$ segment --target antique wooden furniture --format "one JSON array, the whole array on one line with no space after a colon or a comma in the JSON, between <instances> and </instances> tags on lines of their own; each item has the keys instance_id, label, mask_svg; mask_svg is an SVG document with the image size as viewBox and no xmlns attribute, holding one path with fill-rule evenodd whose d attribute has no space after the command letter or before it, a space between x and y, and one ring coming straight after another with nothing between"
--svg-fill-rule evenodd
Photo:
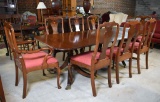
<instances>
[{"instance_id":1,"label":"antique wooden furniture","mask_svg":"<svg viewBox=\"0 0 160 102\"><path fill-rule=\"evenodd\" d=\"M9 51L7 42L6 37L4 31L3 25L4 21L8 21L11 22L11 15L7 14L1 14L0 17L0 31L3 36L3 38L5 45L7 49L6 57L7 56L9 56Z\"/></svg>"},{"instance_id":2,"label":"antique wooden furniture","mask_svg":"<svg viewBox=\"0 0 160 102\"><path fill-rule=\"evenodd\" d=\"M155 44L157 44L155 43L160 44L160 20L157 20L156 28L152 38L151 40L152 46L153 49L154 45Z\"/></svg>"},{"instance_id":3,"label":"antique wooden furniture","mask_svg":"<svg viewBox=\"0 0 160 102\"><path fill-rule=\"evenodd\" d=\"M69 23L70 31L73 32L84 31L84 21L83 17L75 16L69 18ZM84 49L86 48L82 48L81 47L80 52L84 52ZM78 50L77 49L75 50L76 54L78 54Z\"/></svg>"},{"instance_id":4,"label":"antique wooden furniture","mask_svg":"<svg viewBox=\"0 0 160 102\"><path fill-rule=\"evenodd\" d=\"M146 59L146 69L148 69L148 58L150 45L152 37L155 31L156 25L156 19L150 19L150 20L146 22L144 28L144 32L143 34L139 33L139 36L142 36L142 38L139 42L135 42L135 44L132 44L132 42L130 46L133 45L134 47L133 53L135 53L137 55L136 60L137 60L137 64L138 74L139 74L141 73L140 68L140 55L145 53Z\"/></svg>"},{"instance_id":5,"label":"antique wooden furniture","mask_svg":"<svg viewBox=\"0 0 160 102\"><path fill-rule=\"evenodd\" d=\"M97 27L99 26L99 16L97 15L91 15L87 17L87 23L89 30L93 30L98 28Z\"/></svg>"},{"instance_id":6,"label":"antique wooden furniture","mask_svg":"<svg viewBox=\"0 0 160 102\"><path fill-rule=\"evenodd\" d=\"M0 101L2 102L6 102L5 96L4 93L3 87L1 79L1 75L0 78Z\"/></svg>"},{"instance_id":7,"label":"antique wooden furniture","mask_svg":"<svg viewBox=\"0 0 160 102\"><path fill-rule=\"evenodd\" d=\"M119 80L119 62L125 61L125 60L129 59L129 76L131 79L132 75L132 60L133 50L133 46L131 47L129 47L130 43L132 42L134 44L136 40L137 35L138 35L140 27L140 22L136 21L133 21L125 23L123 30L123 32L121 36L122 37L119 44L118 45L114 47L113 60L115 62L116 66L116 81L118 85L120 81ZM107 55L110 55L110 49L107 49L106 51ZM127 34L128 36L127 40L126 38L125 40L125 35ZM127 29L129 29L128 32L128 33L126 33L125 33ZM134 38L135 38L134 41L133 39ZM133 42L131 41L133 40L133 41ZM113 64L114 66L114 63Z\"/></svg>"},{"instance_id":8,"label":"antique wooden furniture","mask_svg":"<svg viewBox=\"0 0 160 102\"><path fill-rule=\"evenodd\" d=\"M62 0L62 10L63 16L74 16L76 13L76 9L77 3L76 5L77 1L75 0Z\"/></svg>"},{"instance_id":9,"label":"antique wooden furniture","mask_svg":"<svg viewBox=\"0 0 160 102\"><path fill-rule=\"evenodd\" d=\"M70 30L71 32L84 31L84 21L83 17L79 16L81 17L77 16L72 16L74 17L70 17L69 20L69 24Z\"/></svg>"},{"instance_id":10,"label":"antique wooden furniture","mask_svg":"<svg viewBox=\"0 0 160 102\"><path fill-rule=\"evenodd\" d=\"M63 18L58 16L53 17L55 16L51 16L45 19L45 27L46 33L44 33L48 35L49 34L55 34L64 33L64 25ZM54 57L55 57L57 52L61 52L60 51L55 49L54 53ZM63 51L63 61L65 58L65 51Z\"/></svg>"},{"instance_id":11,"label":"antique wooden furniture","mask_svg":"<svg viewBox=\"0 0 160 102\"><path fill-rule=\"evenodd\" d=\"M97 15L91 15L87 17L87 22L88 28L89 30L93 30L97 29L97 28L99 25L99 16ZM89 48L89 51L91 51L91 45Z\"/></svg>"},{"instance_id":12,"label":"antique wooden furniture","mask_svg":"<svg viewBox=\"0 0 160 102\"><path fill-rule=\"evenodd\" d=\"M108 23L106 22L100 25L99 26L97 30L95 44L96 44L94 50L95 51L90 51L77 55L71 57L70 59L70 63L68 68L69 72L69 78L71 83L73 82L72 73L72 69L71 69L73 65L78 65L76 66L82 67L88 70L89 70L90 74L92 90L93 96L96 96L95 82L94 81L95 77L94 75L96 70L98 70L107 66L109 66L108 69L108 81L109 87L112 87L111 80L111 68L112 60L113 48L116 42L118 36L119 30L119 25L116 23L112 22ZM113 26L117 26L116 35L115 35L113 43L112 42L110 50L110 54L108 57L106 54L106 50L109 46L110 41L114 38L112 38L113 33L112 28L113 30ZM101 43L100 40L101 34L100 30L103 26L105 29L106 30L102 33L103 35L103 39ZM98 47L100 43L103 44L102 51L103 52L98 52Z\"/></svg>"},{"instance_id":13,"label":"antique wooden furniture","mask_svg":"<svg viewBox=\"0 0 160 102\"><path fill-rule=\"evenodd\" d=\"M61 69L66 68L66 67L69 63L70 62L70 58L73 54L72 53L73 50L80 48L89 47L87 46L95 45L96 41L95 43L96 37L96 32L98 31L94 30L89 30L87 31L71 32L67 33L57 34L51 34L47 35L35 36L35 39L55 49L61 50L64 51L64 50L68 52L67 57L64 62L60 67ZM118 35L117 41L122 39L122 37L123 27L119 27L121 28ZM103 41L103 33L105 30L106 29L101 29L101 33L102 32L100 36L101 40L99 40L101 44ZM87 75L81 70L76 70L83 75L88 76L88 73ZM127 35L128 33L127 28L125 33L126 33L124 37L125 39L129 37ZM71 84L68 79L68 84L67 89L69 88ZM115 32L117 28L114 28ZM115 36L114 34L113 36Z\"/></svg>"},{"instance_id":14,"label":"antique wooden furniture","mask_svg":"<svg viewBox=\"0 0 160 102\"><path fill-rule=\"evenodd\" d=\"M15 37L14 30L10 23L6 22L5 21L4 27L8 42L13 52L15 65L16 75L16 79L15 84L17 87L18 83L18 68L22 71L23 77L23 96L21 97L25 98L27 93L27 74L33 71L46 69L49 68L56 68L57 70L57 84L59 90L61 87L59 82L60 74L60 70L58 60L51 56L52 52L52 49L48 48L44 48L33 50L25 51L27 50L19 50L17 46L17 43ZM50 50L50 53L48 54L43 51L44 50Z\"/></svg>"}]
</instances>

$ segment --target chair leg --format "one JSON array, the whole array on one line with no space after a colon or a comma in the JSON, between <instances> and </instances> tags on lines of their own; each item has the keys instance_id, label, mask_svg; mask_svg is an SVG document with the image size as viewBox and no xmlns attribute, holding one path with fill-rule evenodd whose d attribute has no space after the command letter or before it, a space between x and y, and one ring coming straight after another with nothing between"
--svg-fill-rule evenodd
<instances>
[{"instance_id":1,"label":"chair leg","mask_svg":"<svg viewBox=\"0 0 160 102\"><path fill-rule=\"evenodd\" d=\"M65 52L63 52L63 62L65 59Z\"/></svg>"},{"instance_id":2,"label":"chair leg","mask_svg":"<svg viewBox=\"0 0 160 102\"><path fill-rule=\"evenodd\" d=\"M116 62L116 81L118 85L119 83L119 65L117 64L119 64L117 60Z\"/></svg>"},{"instance_id":3,"label":"chair leg","mask_svg":"<svg viewBox=\"0 0 160 102\"><path fill-rule=\"evenodd\" d=\"M138 74L141 74L140 67L140 54L137 54L137 64Z\"/></svg>"},{"instance_id":4,"label":"chair leg","mask_svg":"<svg viewBox=\"0 0 160 102\"><path fill-rule=\"evenodd\" d=\"M112 69L114 69L115 61L113 59L113 65Z\"/></svg>"},{"instance_id":5,"label":"chair leg","mask_svg":"<svg viewBox=\"0 0 160 102\"><path fill-rule=\"evenodd\" d=\"M60 79L59 81L60 78L60 74L61 72L59 67L57 67L57 83L58 89L61 89L60 83Z\"/></svg>"},{"instance_id":6,"label":"chair leg","mask_svg":"<svg viewBox=\"0 0 160 102\"><path fill-rule=\"evenodd\" d=\"M43 68L42 73L43 71L43 76L46 76L45 71Z\"/></svg>"},{"instance_id":7,"label":"chair leg","mask_svg":"<svg viewBox=\"0 0 160 102\"><path fill-rule=\"evenodd\" d=\"M132 78L132 58L130 58L129 61L129 77Z\"/></svg>"},{"instance_id":8,"label":"chair leg","mask_svg":"<svg viewBox=\"0 0 160 102\"><path fill-rule=\"evenodd\" d=\"M23 98L26 98L26 94L27 84L27 74L23 72Z\"/></svg>"},{"instance_id":9,"label":"chair leg","mask_svg":"<svg viewBox=\"0 0 160 102\"><path fill-rule=\"evenodd\" d=\"M147 51L146 54L146 69L148 69L148 57L149 51Z\"/></svg>"},{"instance_id":10,"label":"chair leg","mask_svg":"<svg viewBox=\"0 0 160 102\"><path fill-rule=\"evenodd\" d=\"M15 86L18 86L18 73L19 75L18 70L18 68L15 63L15 75L16 73L15 82Z\"/></svg>"},{"instance_id":11,"label":"chair leg","mask_svg":"<svg viewBox=\"0 0 160 102\"><path fill-rule=\"evenodd\" d=\"M94 71L91 71L91 81L92 91L94 98L97 94L96 93L95 86L94 75Z\"/></svg>"},{"instance_id":12,"label":"chair leg","mask_svg":"<svg viewBox=\"0 0 160 102\"><path fill-rule=\"evenodd\" d=\"M12 60L12 53L11 55L12 51L11 53L11 48L9 46L9 50L10 60Z\"/></svg>"},{"instance_id":13,"label":"chair leg","mask_svg":"<svg viewBox=\"0 0 160 102\"><path fill-rule=\"evenodd\" d=\"M108 84L110 88L112 87L111 78L111 64L108 68Z\"/></svg>"},{"instance_id":14,"label":"chair leg","mask_svg":"<svg viewBox=\"0 0 160 102\"><path fill-rule=\"evenodd\" d=\"M154 46L154 43L152 43L151 47L153 50Z\"/></svg>"}]
</instances>

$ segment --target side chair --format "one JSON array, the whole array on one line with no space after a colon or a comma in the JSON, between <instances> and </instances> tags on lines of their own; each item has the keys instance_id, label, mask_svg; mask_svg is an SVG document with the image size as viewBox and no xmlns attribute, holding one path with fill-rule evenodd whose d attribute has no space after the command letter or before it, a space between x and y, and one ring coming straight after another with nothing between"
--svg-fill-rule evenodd
<instances>
[{"instance_id":1,"label":"side chair","mask_svg":"<svg viewBox=\"0 0 160 102\"><path fill-rule=\"evenodd\" d=\"M74 17L69 17L69 22L70 32L73 32L84 31L84 21L83 16L72 16ZM83 53L85 49L86 48L81 48L80 51L80 53ZM74 50L77 55L79 53L77 49L75 50Z\"/></svg>"},{"instance_id":2,"label":"side chair","mask_svg":"<svg viewBox=\"0 0 160 102\"><path fill-rule=\"evenodd\" d=\"M144 28L144 32L142 35L141 33L137 36L142 36L142 38L139 42L135 42L135 44L131 43L130 46L134 45L134 48L133 53L134 53L138 56L136 57L132 57L137 60L137 64L138 74L139 74L141 73L140 68L140 55L145 53L146 59L145 58L146 62L146 69L148 69L148 58L150 46L151 40L153 35L155 31L157 21L155 21L157 20L153 18L153 19L148 20L145 24Z\"/></svg>"},{"instance_id":3,"label":"side chair","mask_svg":"<svg viewBox=\"0 0 160 102\"><path fill-rule=\"evenodd\" d=\"M59 34L64 33L64 25L63 18L59 16L53 17L55 16L50 16L47 18L45 18L45 33L46 35L53 34ZM60 51L55 49L54 53L53 54L54 58L55 57L57 52L61 52ZM65 52L67 51L63 51L63 62L65 58Z\"/></svg>"},{"instance_id":4,"label":"side chair","mask_svg":"<svg viewBox=\"0 0 160 102\"><path fill-rule=\"evenodd\" d=\"M18 83L18 70L19 68L22 72L23 78L23 93L22 98L25 98L27 94L27 75L31 72L38 70L41 70L49 68L56 68L57 70L57 85L59 90L61 87L59 81L61 71L59 67L59 64L57 59L51 56L52 52L52 49L48 48L35 49L35 50L30 49L29 51L23 50L19 50L17 44L15 37L15 35L14 30L12 26L9 22L5 22L4 24L4 28L7 38L7 39L12 51L13 51L15 67L16 77L15 84L17 87ZM45 52L43 51L45 50L50 50L50 53L48 54Z\"/></svg>"},{"instance_id":5,"label":"side chair","mask_svg":"<svg viewBox=\"0 0 160 102\"><path fill-rule=\"evenodd\" d=\"M72 71L73 66L78 67L76 66L81 67L89 71L90 76L91 80L91 83L93 96L94 96L98 95L96 94L95 81L95 72L100 69L105 67L108 66L108 83L109 87L112 87L111 80L111 68L112 58L113 48L116 42L116 40L118 36L119 29L119 25L117 23L113 22L105 22L102 24L100 24L96 32L96 36L95 45L94 51L90 51L86 52L76 55L72 56L70 59L70 63L68 67L69 75L70 82L73 83L73 76ZM114 37L114 39L113 43L110 44L111 41L113 37L113 30L112 32L113 26L117 26L116 33ZM108 47L109 46L111 46L110 51L111 52L109 56L106 55L106 50ZM103 52L98 52L98 47L100 43L103 44L102 51ZM103 31L102 33L101 29L102 27Z\"/></svg>"},{"instance_id":6,"label":"side chair","mask_svg":"<svg viewBox=\"0 0 160 102\"><path fill-rule=\"evenodd\" d=\"M132 58L133 52L133 48L132 46L131 50L129 46L132 41L134 45L135 42L137 40L133 38L136 38L139 32L140 26L140 22L136 21L132 21L125 23L123 29L122 35L120 36L122 36L120 41L118 45L114 47L113 58L113 69L114 67L114 62L116 66L115 65L116 75L116 81L118 85L120 83L119 78L119 62L125 61L125 60L129 59L129 76L131 79L132 75ZM110 49L107 49L106 52L107 55L110 55ZM128 29L129 29L127 34L126 32L127 28ZM127 35L128 33L127 37L128 36L125 40L126 33Z\"/></svg>"},{"instance_id":7,"label":"side chair","mask_svg":"<svg viewBox=\"0 0 160 102\"><path fill-rule=\"evenodd\" d=\"M91 15L87 17L87 21L88 29L91 30L96 30L99 25L99 16L97 15ZM89 48L89 51L91 51L91 45Z\"/></svg>"}]
</instances>

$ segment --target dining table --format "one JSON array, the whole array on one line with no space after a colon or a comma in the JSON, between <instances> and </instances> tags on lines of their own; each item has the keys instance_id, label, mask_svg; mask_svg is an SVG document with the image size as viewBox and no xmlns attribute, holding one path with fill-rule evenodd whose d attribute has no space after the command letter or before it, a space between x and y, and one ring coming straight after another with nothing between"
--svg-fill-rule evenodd
<instances>
[{"instance_id":1,"label":"dining table","mask_svg":"<svg viewBox=\"0 0 160 102\"><path fill-rule=\"evenodd\" d=\"M48 46L54 50L58 50L67 52L67 56L64 62L60 67L62 69L66 68L70 62L70 58L73 54L73 50L74 50L86 47L91 46L96 44L96 36L97 30L88 30L86 31L71 32L67 33L53 34L37 36L35 36L35 39L44 44ZM74 68L78 71L77 72L85 76L89 76L87 72L80 68ZM118 36L117 41L122 39L123 27L119 27L119 32ZM101 33L100 39L100 43L104 42L103 41L103 32L106 30L102 28L100 31ZM70 80L68 79L67 85L66 89L70 89L72 83L68 81ZM126 28L124 39L128 37L128 32L129 28ZM116 27L114 27L113 30L113 34L112 38L113 38L115 37ZM111 41L112 43L113 39Z\"/></svg>"}]
</instances>

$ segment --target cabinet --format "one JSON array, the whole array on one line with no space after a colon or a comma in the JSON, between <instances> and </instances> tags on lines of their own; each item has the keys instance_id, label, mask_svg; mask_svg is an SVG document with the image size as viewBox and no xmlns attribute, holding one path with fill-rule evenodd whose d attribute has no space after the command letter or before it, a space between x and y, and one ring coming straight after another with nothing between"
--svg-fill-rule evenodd
<instances>
[{"instance_id":1,"label":"cabinet","mask_svg":"<svg viewBox=\"0 0 160 102\"><path fill-rule=\"evenodd\" d=\"M70 16L74 16L76 13L76 8L77 4L76 0L62 0L62 6L63 16L67 16L66 15Z\"/></svg>"}]
</instances>

